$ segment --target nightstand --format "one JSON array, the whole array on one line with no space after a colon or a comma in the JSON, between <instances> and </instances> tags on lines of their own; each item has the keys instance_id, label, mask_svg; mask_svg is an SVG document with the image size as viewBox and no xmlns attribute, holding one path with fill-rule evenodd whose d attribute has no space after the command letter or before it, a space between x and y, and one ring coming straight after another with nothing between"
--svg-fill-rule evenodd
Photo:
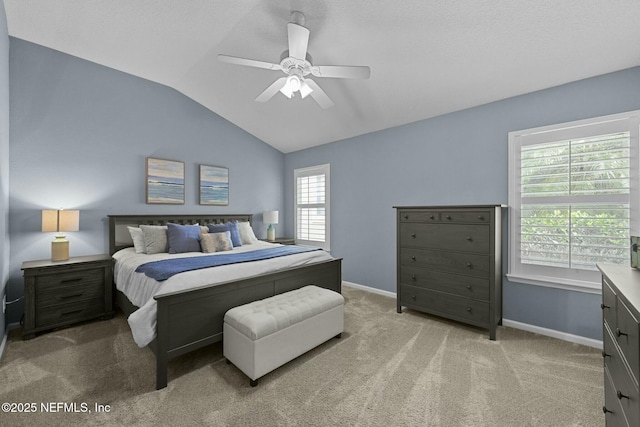
<instances>
[{"instance_id":1,"label":"nightstand","mask_svg":"<svg viewBox=\"0 0 640 427\"><path fill-rule=\"evenodd\" d=\"M259 240L271 243L276 243L286 245L295 245L295 240L294 238L284 237L280 237L272 241L265 239L261 239Z\"/></svg>"},{"instance_id":2,"label":"nightstand","mask_svg":"<svg viewBox=\"0 0 640 427\"><path fill-rule=\"evenodd\" d=\"M111 255L97 255L73 257L65 261L40 260L23 262L22 266L24 282L25 313L24 317L23 340L34 338L36 333L100 317L110 319L113 315L113 299L112 295L113 277L113 260Z\"/></svg>"}]
</instances>

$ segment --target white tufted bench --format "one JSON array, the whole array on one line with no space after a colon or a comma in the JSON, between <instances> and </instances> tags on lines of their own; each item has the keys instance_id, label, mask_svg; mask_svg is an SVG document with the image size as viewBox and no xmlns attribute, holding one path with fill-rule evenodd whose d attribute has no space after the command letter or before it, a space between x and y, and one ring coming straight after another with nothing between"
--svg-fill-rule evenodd
<instances>
[{"instance_id":1,"label":"white tufted bench","mask_svg":"<svg viewBox=\"0 0 640 427\"><path fill-rule=\"evenodd\" d=\"M230 309L224 316L223 335L223 353L228 362L232 363L249 377L251 386L257 385L257 379L333 337L340 337L344 329L344 297L339 293L312 285Z\"/></svg>"}]
</instances>

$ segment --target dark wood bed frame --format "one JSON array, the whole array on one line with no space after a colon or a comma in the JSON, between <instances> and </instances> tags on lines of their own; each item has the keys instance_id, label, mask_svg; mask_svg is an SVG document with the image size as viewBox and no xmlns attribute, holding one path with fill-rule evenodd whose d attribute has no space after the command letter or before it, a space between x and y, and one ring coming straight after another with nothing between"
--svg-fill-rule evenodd
<instances>
[{"instance_id":1,"label":"dark wood bed frame","mask_svg":"<svg viewBox=\"0 0 640 427\"><path fill-rule=\"evenodd\" d=\"M222 340L223 316L231 308L305 286L310 284L341 292L341 259L334 259L303 266L283 269L276 272L223 283L208 285L155 297L157 304L157 325L156 338L149 345L156 357L156 388L161 389L167 386L168 376L168 360ZM110 254L133 245L126 226L137 226L142 224L163 225L169 222L181 224L197 224L221 223L238 220L251 222L253 215L204 215L109 215L109 238ZM131 303L125 295L114 288L117 304L127 316L138 308Z\"/></svg>"}]
</instances>

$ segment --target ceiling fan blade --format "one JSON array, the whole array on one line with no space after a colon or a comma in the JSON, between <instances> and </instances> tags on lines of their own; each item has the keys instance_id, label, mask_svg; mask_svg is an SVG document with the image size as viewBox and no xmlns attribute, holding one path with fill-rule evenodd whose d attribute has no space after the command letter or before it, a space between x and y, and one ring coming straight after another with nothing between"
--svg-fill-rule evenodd
<instances>
[{"instance_id":1,"label":"ceiling fan blade","mask_svg":"<svg viewBox=\"0 0 640 427\"><path fill-rule=\"evenodd\" d=\"M254 100L260 102L266 102L271 98L285 85L287 77L281 77L273 83Z\"/></svg>"},{"instance_id":2,"label":"ceiling fan blade","mask_svg":"<svg viewBox=\"0 0 640 427\"><path fill-rule=\"evenodd\" d=\"M249 66L250 67L260 68L274 70L282 70L280 64L271 63L255 60L237 57L220 54L217 57L219 61L237 65Z\"/></svg>"},{"instance_id":3,"label":"ceiling fan blade","mask_svg":"<svg viewBox=\"0 0 640 427\"><path fill-rule=\"evenodd\" d=\"M366 66L311 66L311 72L315 77L336 78L368 79L370 76L370 68Z\"/></svg>"},{"instance_id":4,"label":"ceiling fan blade","mask_svg":"<svg viewBox=\"0 0 640 427\"><path fill-rule=\"evenodd\" d=\"M334 106L334 104L324 91L312 80L308 78L304 80L307 84L312 90L309 95L319 104L321 108L326 109Z\"/></svg>"},{"instance_id":5,"label":"ceiling fan blade","mask_svg":"<svg viewBox=\"0 0 640 427\"><path fill-rule=\"evenodd\" d=\"M288 32L289 56L302 60L306 59L309 36L309 30L305 27L292 23L287 23Z\"/></svg>"}]
</instances>

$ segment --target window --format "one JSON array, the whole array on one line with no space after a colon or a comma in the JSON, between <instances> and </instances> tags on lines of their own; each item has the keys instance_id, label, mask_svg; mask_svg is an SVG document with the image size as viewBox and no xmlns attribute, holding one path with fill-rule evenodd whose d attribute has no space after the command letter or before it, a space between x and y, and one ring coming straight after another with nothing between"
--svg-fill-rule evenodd
<instances>
[{"instance_id":1,"label":"window","mask_svg":"<svg viewBox=\"0 0 640 427\"><path fill-rule=\"evenodd\" d=\"M640 209L638 205L638 136L640 111L509 133L509 171L510 241L508 277L515 281L592 292L600 290L600 276L595 263L629 264L629 235L637 234Z\"/></svg>"},{"instance_id":2,"label":"window","mask_svg":"<svg viewBox=\"0 0 640 427\"><path fill-rule=\"evenodd\" d=\"M329 213L329 195L330 181L329 177L330 165L325 164L317 166L294 170L295 184L296 191L295 196L295 205L296 243L318 246L326 250L330 249L329 232L330 228Z\"/></svg>"}]
</instances>

